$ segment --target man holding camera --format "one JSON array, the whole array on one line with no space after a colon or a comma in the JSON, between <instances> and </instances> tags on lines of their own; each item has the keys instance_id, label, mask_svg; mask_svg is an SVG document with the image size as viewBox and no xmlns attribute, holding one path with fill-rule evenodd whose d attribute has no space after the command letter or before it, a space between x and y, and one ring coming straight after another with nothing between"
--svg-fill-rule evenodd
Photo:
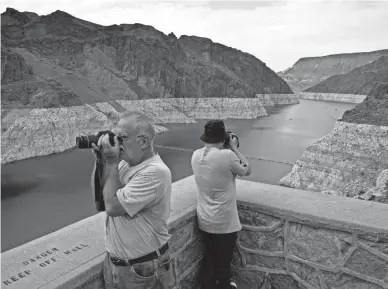
<instances>
[{"instance_id":1,"label":"man holding camera","mask_svg":"<svg viewBox=\"0 0 388 289\"><path fill-rule=\"evenodd\" d=\"M153 143L155 136L155 128L151 120L141 112L136 111L125 114L119 121L116 128L112 131L114 135L114 146L111 145L108 133L99 138L97 145L92 144L95 157L103 162L103 171L102 190L106 213L106 230L105 234L106 256L103 269L105 288L136 289L156 289L173 288L170 266L170 257L168 253L168 241L170 237L167 225L170 209L170 199L172 184L170 171L153 148Z\"/></svg>"},{"instance_id":2,"label":"man holding camera","mask_svg":"<svg viewBox=\"0 0 388 289\"><path fill-rule=\"evenodd\" d=\"M200 276L201 284L201 289L222 289L237 288L236 284L230 280L231 274L231 264L233 252L237 239L237 233L242 228L238 215L236 199L236 185L235 181L236 175L241 176L247 176L252 172L246 159L238 150L238 138L234 135L225 131L225 127L223 121L219 120L213 120L206 123L204 133L200 139L205 143L204 147L195 151L192 157L191 163L198 191L197 219L199 228L204 235L205 249ZM229 143L228 149L225 149L225 143Z\"/></svg>"}]
</instances>

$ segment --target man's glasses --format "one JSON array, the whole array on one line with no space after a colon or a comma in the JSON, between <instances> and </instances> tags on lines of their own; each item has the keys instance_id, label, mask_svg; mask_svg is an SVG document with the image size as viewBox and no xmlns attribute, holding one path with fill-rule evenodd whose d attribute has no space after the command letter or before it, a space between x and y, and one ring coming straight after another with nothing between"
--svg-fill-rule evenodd
<instances>
[{"instance_id":1,"label":"man's glasses","mask_svg":"<svg viewBox=\"0 0 388 289\"><path fill-rule=\"evenodd\" d=\"M131 137L119 134L116 134L116 137L117 135L119 141L122 142L129 139ZM137 135L136 138L144 138L148 136L145 135Z\"/></svg>"}]
</instances>

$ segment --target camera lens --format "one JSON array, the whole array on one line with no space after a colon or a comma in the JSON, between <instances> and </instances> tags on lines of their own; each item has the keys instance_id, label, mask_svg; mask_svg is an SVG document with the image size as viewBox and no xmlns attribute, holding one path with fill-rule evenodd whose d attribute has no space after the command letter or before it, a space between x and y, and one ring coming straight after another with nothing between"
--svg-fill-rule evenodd
<instances>
[{"instance_id":1,"label":"camera lens","mask_svg":"<svg viewBox=\"0 0 388 289\"><path fill-rule=\"evenodd\" d=\"M82 149L86 148L90 148L92 146L89 143L89 141L88 136L79 136L81 137L76 137L76 144L78 148Z\"/></svg>"}]
</instances>

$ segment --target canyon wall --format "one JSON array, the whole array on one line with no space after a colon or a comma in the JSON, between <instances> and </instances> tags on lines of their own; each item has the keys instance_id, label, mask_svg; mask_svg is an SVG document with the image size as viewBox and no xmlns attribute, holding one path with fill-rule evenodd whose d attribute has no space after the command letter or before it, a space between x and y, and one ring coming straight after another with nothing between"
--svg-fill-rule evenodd
<instances>
[{"instance_id":1,"label":"canyon wall","mask_svg":"<svg viewBox=\"0 0 388 289\"><path fill-rule=\"evenodd\" d=\"M2 13L1 32L2 40L1 87L3 155L2 163L30 157L55 153L74 147L77 135L111 127L121 112L139 107L152 117L156 123L193 123L195 118L254 118L267 114L260 100L255 98L255 93L270 93L279 94L274 104L294 102L291 90L287 83L255 56L201 37L183 35L179 39L172 33L166 35L151 26L139 24L128 24L104 26L82 20L60 10L41 16L8 8Z\"/></svg>"},{"instance_id":2,"label":"canyon wall","mask_svg":"<svg viewBox=\"0 0 388 289\"><path fill-rule=\"evenodd\" d=\"M84 21L62 11L56 11L48 15L32 17L28 12L20 12L10 7L2 15L2 107L7 108L30 108L70 106L119 100L139 100L161 98L252 98L257 93L292 93L287 83L261 61L252 55L201 37L183 35L179 39L172 33L166 35L152 27L140 24L128 24L104 26Z\"/></svg>"},{"instance_id":3,"label":"canyon wall","mask_svg":"<svg viewBox=\"0 0 388 289\"><path fill-rule=\"evenodd\" d=\"M388 168L388 127L363 124L350 123L341 121L337 121L336 125L331 133L320 139L306 149L301 158L297 160L291 171L284 177L280 181L280 185L308 190L315 191L343 196L356 197L365 193L371 188L375 186L378 175L384 170Z\"/></svg>"},{"instance_id":4,"label":"canyon wall","mask_svg":"<svg viewBox=\"0 0 388 289\"><path fill-rule=\"evenodd\" d=\"M388 182L386 188L383 182L388 181L388 176L384 173L388 168L388 82L376 84L367 97L353 109L345 111L341 120L337 121L332 132L318 140L306 149L301 158L297 160L291 171L279 181L281 185L343 196L361 198L370 200L377 199L381 202L388 203Z\"/></svg>"},{"instance_id":5,"label":"canyon wall","mask_svg":"<svg viewBox=\"0 0 388 289\"><path fill-rule=\"evenodd\" d=\"M368 52L339 54L316 57L307 57L299 59L293 66L283 71L278 73L290 86L294 92L300 92L312 87L334 75L339 75L348 73L356 68L373 62L382 56L388 56L388 49L383 50Z\"/></svg>"},{"instance_id":6,"label":"canyon wall","mask_svg":"<svg viewBox=\"0 0 388 289\"><path fill-rule=\"evenodd\" d=\"M132 101L118 100L114 102L95 103L79 106L56 108L24 109L2 110L2 164L31 157L41 156L64 151L76 147L75 138L80 135L90 134L102 130L111 129L118 120L121 114L126 111L137 110L145 112L157 125L157 132L161 133L167 130L162 124L167 123L195 123L195 119L224 119L228 118L243 119L253 119L268 114L259 99L255 98L248 99L190 98L172 98L164 99L136 100Z\"/></svg>"}]
</instances>

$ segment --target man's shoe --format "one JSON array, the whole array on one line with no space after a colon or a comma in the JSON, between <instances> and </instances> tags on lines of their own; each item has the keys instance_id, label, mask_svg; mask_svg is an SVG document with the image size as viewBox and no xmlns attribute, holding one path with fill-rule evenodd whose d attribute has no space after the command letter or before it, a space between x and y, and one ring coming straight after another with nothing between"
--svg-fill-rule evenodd
<instances>
[{"instance_id":1,"label":"man's shoe","mask_svg":"<svg viewBox=\"0 0 388 289\"><path fill-rule=\"evenodd\" d=\"M230 288L233 289L237 289L237 286L235 282L230 282Z\"/></svg>"}]
</instances>

